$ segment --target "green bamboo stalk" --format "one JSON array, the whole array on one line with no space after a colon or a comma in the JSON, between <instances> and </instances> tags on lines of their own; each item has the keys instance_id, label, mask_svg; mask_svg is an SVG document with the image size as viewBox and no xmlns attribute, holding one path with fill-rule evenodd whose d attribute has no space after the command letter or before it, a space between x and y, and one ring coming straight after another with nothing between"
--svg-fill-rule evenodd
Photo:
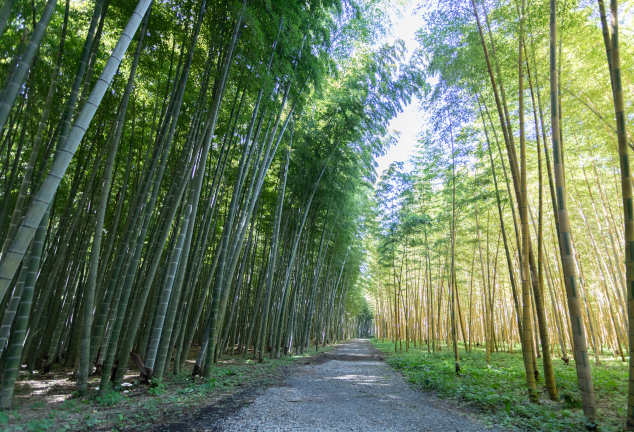
<instances>
[{"instance_id":1,"label":"green bamboo stalk","mask_svg":"<svg viewBox=\"0 0 634 432\"><path fill-rule=\"evenodd\" d=\"M148 368L153 369L156 361L159 368L156 372L155 378L161 379L167 349L164 350L163 357L157 357L157 353L162 332L169 301L179 261L181 258L181 253L186 234L192 208L191 203L184 212L175 248L172 250L167 272L167 282L161 294L160 302L157 306L157 312L154 318L153 330L151 338L147 357L145 360L145 364Z\"/></svg>"},{"instance_id":2,"label":"green bamboo stalk","mask_svg":"<svg viewBox=\"0 0 634 432\"><path fill-rule=\"evenodd\" d=\"M158 192L165 167L165 160L173 139L177 120L179 116L184 93L188 78L200 27L205 10L205 2L200 7L191 44L181 77L173 95L172 107L166 115L163 128L169 127L168 133L159 137L157 141L164 141L165 151L159 171L154 180L154 188L150 202L147 206L144 227L139 235L140 239L137 243L137 250L134 255L133 261L126 279L126 294L123 298L125 305L120 319L117 317L117 323L124 319L129 293L136 274L136 265L139 261L144 239L147 231L147 225L155 205ZM154 252L154 258L143 262L150 262L147 277L135 303L135 307L131 316L133 317L126 331L119 359L120 364L126 365L144 309L146 301L156 273L160 252ZM171 223L174 217L184 190L186 183L183 179L184 172L191 172L191 168L187 167L185 171L181 171L180 180L174 182L168 195L167 207L171 208L163 222L164 224L159 241L155 243L154 251L161 251L165 244ZM109 352L104 369L110 370L116 343ZM120 381L125 373L124 367L117 371L116 381ZM183 151L183 157L187 158L187 152ZM120 330L122 322L117 326ZM194 156L198 150L194 150Z\"/></svg>"},{"instance_id":3,"label":"green bamboo stalk","mask_svg":"<svg viewBox=\"0 0 634 432\"><path fill-rule=\"evenodd\" d=\"M571 228L567 210L565 177L562 142L559 120L557 56L557 30L556 21L557 13L557 0L550 0L550 77L552 144L554 164L555 182L558 201L559 232L564 276L570 318L572 322L573 342L578 383L582 396L583 410L589 424L594 424L597 418L596 411L596 403L590 366L587 350L585 330L577 285L578 281L576 269L572 252L570 234ZM627 142L625 146L627 153Z\"/></svg>"},{"instance_id":4,"label":"green bamboo stalk","mask_svg":"<svg viewBox=\"0 0 634 432\"><path fill-rule=\"evenodd\" d=\"M10 113L14 105L17 96L29 69L30 69L42 39L57 5L57 0L48 0L42 12L40 19L35 28L24 51L20 57L15 70L10 76L0 103L0 134L3 130ZM0 20L5 19L0 14Z\"/></svg>"},{"instance_id":5,"label":"green bamboo stalk","mask_svg":"<svg viewBox=\"0 0 634 432\"><path fill-rule=\"evenodd\" d=\"M99 257L101 250L101 243L109 190L115 161L125 122L128 105L135 78L135 74L143 44L151 8L150 6L146 12L142 23L138 42L127 84L119 111L114 139L111 145L102 180L100 201L97 213L95 232L91 250L91 254L87 284L84 294L84 307L83 314L84 320L81 341L81 353L77 384L77 390L85 393L90 366L90 348L91 330L93 322L93 309L95 289L97 284Z\"/></svg>"},{"instance_id":6,"label":"green bamboo stalk","mask_svg":"<svg viewBox=\"0 0 634 432\"><path fill-rule=\"evenodd\" d=\"M621 177L621 190L623 202L625 241L626 280L628 285L627 294L629 330L628 334L630 355L630 365L628 393L626 430L634 430L634 382L632 377L634 368L634 334L632 330L634 326L634 212L631 170L626 128L626 118L623 93L618 26L618 4L617 0L611 0L610 4L611 8L611 51L612 69L612 78L615 114L617 129ZM584 414L586 410L586 404L584 400ZM591 420L595 418L586 414ZM596 404L592 404L592 408L596 408Z\"/></svg>"},{"instance_id":7,"label":"green bamboo stalk","mask_svg":"<svg viewBox=\"0 0 634 432\"><path fill-rule=\"evenodd\" d=\"M0 409L6 409L11 406L15 383L18 374L23 347L26 336L33 296L35 283L37 277L44 241L46 236L47 226L51 207L49 204L46 209L36 231L33 241L31 252L26 263L28 270L25 279L25 283L21 297L13 333L10 342L6 363L4 367L2 385L0 392Z\"/></svg>"},{"instance_id":8,"label":"green bamboo stalk","mask_svg":"<svg viewBox=\"0 0 634 432\"><path fill-rule=\"evenodd\" d=\"M292 268L303 229L315 194L325 171L331 158L339 147L340 140L335 146L335 148L328 159L321 171L308 199L303 209L303 215L288 262L284 281L282 287L282 294L281 313L283 314L288 300L290 279L292 272ZM279 350L283 319L278 320L278 325L274 341L274 351L272 351L271 356L275 355L276 359L280 357L280 352Z\"/></svg>"},{"instance_id":9,"label":"green bamboo stalk","mask_svg":"<svg viewBox=\"0 0 634 432\"><path fill-rule=\"evenodd\" d=\"M84 188L84 192L70 223L65 233L60 233L60 243L57 249L54 257L51 257L51 266L50 271L42 271L48 276L39 280L44 284L32 318L32 327L37 328L44 308L47 300L53 290L53 286L59 273L63 274L64 262L68 259L67 255L68 247L74 239L78 236L76 228L83 210L86 208L94 182L98 173L99 166L107 148L104 146L95 159L90 176ZM33 339L33 333L30 332L25 343L24 356L26 357ZM65 214L70 216L70 211Z\"/></svg>"},{"instance_id":10,"label":"green bamboo stalk","mask_svg":"<svg viewBox=\"0 0 634 432\"><path fill-rule=\"evenodd\" d=\"M276 208L274 219L274 228L271 240L268 262L268 269L266 273L266 287L263 307L258 326L258 333L256 338L257 350L259 350L258 359L261 364L263 361L263 352L264 332L267 326L268 318L268 313L270 302L273 279L278 254L277 251L279 240L280 221L282 216L284 197L285 193L290 155L290 148L288 149L285 167L282 173L282 180L280 183Z\"/></svg>"},{"instance_id":11,"label":"green bamboo stalk","mask_svg":"<svg viewBox=\"0 0 634 432\"><path fill-rule=\"evenodd\" d=\"M123 336L122 343L118 358L121 368L117 370L115 382L120 382L125 374L125 369L143 313L148 295L153 283L160 260L160 256L170 233L171 223L165 223L156 246L157 253L151 257L147 275L139 292L135 307L132 311L132 319L126 331L122 332L123 325L126 320L126 312L129 302L129 298L136 274L150 220L151 212L154 207L160 184L156 181L150 202L147 206L145 219L136 243L134 254L128 268L118 313L113 332L113 337L109 344L107 356L104 365L104 370L100 392L108 385L108 379L105 372L110 373L120 336ZM180 184L169 210L166 215L166 220L173 221L177 211L187 183L184 173L191 172L191 166L187 166L187 170L182 170L175 182ZM163 161L156 178L162 177L165 168Z\"/></svg>"},{"instance_id":12,"label":"green bamboo stalk","mask_svg":"<svg viewBox=\"0 0 634 432\"><path fill-rule=\"evenodd\" d=\"M88 59L87 68L81 94L78 105L79 109L81 109L85 103L91 85L96 59L98 52L106 16L110 5L110 0L104 0L96 33L90 48L90 54Z\"/></svg>"},{"instance_id":13,"label":"green bamboo stalk","mask_svg":"<svg viewBox=\"0 0 634 432\"><path fill-rule=\"evenodd\" d=\"M70 0L66 1L64 18L58 51L49 89L43 109L36 136L32 147L31 152L10 223L8 233L6 239L12 239L18 227L19 220L22 213L27 192L30 185L41 144L43 140L43 134L47 124L57 86L58 80L64 49L68 23ZM6 0L5 5L13 1ZM0 17L2 12L0 10ZM2 31L0 29L0 36ZM3 244L3 251L5 246Z\"/></svg>"},{"instance_id":14,"label":"green bamboo stalk","mask_svg":"<svg viewBox=\"0 0 634 432\"><path fill-rule=\"evenodd\" d=\"M5 0L0 11L0 37L2 36L6 27L9 17L11 13L14 0Z\"/></svg>"},{"instance_id":15,"label":"green bamboo stalk","mask_svg":"<svg viewBox=\"0 0 634 432\"><path fill-rule=\"evenodd\" d=\"M20 272L15 286L8 304L5 310L0 328L0 357L2 356L6 343L9 338L11 329L16 315L23 290L26 276L28 271L28 266L23 265Z\"/></svg>"},{"instance_id":16,"label":"green bamboo stalk","mask_svg":"<svg viewBox=\"0 0 634 432\"><path fill-rule=\"evenodd\" d=\"M536 390L536 380L532 355L532 345L531 298L529 260L529 249L530 235L528 221L528 194L527 185L526 162L525 126L524 117L524 67L523 63L524 45L524 14L525 0L522 1L520 16L519 53L519 112L520 134L520 183L521 187L520 218L522 225L521 263L522 275L522 298L523 310L522 315L523 319L522 348L529 397L532 402L538 402L538 396Z\"/></svg>"},{"instance_id":17,"label":"green bamboo stalk","mask_svg":"<svg viewBox=\"0 0 634 432\"><path fill-rule=\"evenodd\" d=\"M19 264L22 260L26 250L35 233L38 220L41 220L58 187L60 182L100 103L143 17L152 0L140 0L135 10L94 87L86 104L80 113L64 145L56 151L59 155L54 162L41 187L33 203L27 212L23 221L6 253L0 259L0 297L4 296Z\"/></svg>"}]
</instances>

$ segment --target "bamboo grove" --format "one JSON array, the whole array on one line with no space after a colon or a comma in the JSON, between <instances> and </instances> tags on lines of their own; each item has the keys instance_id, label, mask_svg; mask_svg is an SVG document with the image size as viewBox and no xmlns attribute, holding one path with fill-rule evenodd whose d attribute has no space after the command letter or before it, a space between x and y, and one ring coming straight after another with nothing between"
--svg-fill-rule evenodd
<instances>
[{"instance_id":1,"label":"bamboo grove","mask_svg":"<svg viewBox=\"0 0 634 432\"><path fill-rule=\"evenodd\" d=\"M1 89L0 100L0 235L3 250L0 259L0 408L10 408L17 374L34 371L45 375L56 362L71 370L79 393L86 392L89 375L100 375L99 393L122 380L127 368L139 369L144 380L159 380L168 373L181 374L190 352L197 353L193 374L209 377L220 354L273 358L370 331L371 315L356 283L365 254L360 240L367 228L364 220L374 179L374 157L385 152L387 124L422 86L421 75L406 62L402 43L381 46L376 42L385 29L385 4L377 1L241 1L5 0L0 9Z\"/></svg>"},{"instance_id":2,"label":"bamboo grove","mask_svg":"<svg viewBox=\"0 0 634 432\"><path fill-rule=\"evenodd\" d=\"M603 361L630 362L626 430L634 430L634 384L631 364L634 272L632 183L629 153L634 147L626 108L632 104L632 38L630 18L632 2L598 1L515 0L507 1L468 0L426 4L422 10L424 27L417 32L417 56L431 89L420 97L423 126L416 153L407 164L395 163L382 174L375 193L375 221L367 276L377 338L393 340L396 351L416 347L434 352L447 349L455 354L456 372L460 372L460 356L483 344L489 361L491 352L521 350L529 399L537 403L541 395L559 401L553 362L564 362L575 368L587 429L596 430L599 418L591 368Z\"/></svg>"}]
</instances>

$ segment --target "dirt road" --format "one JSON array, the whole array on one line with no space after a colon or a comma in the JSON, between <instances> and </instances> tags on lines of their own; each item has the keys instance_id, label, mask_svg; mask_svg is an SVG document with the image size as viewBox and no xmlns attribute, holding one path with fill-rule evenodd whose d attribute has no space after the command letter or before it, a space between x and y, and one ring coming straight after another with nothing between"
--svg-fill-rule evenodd
<instances>
[{"instance_id":1,"label":"dirt road","mask_svg":"<svg viewBox=\"0 0 634 432\"><path fill-rule=\"evenodd\" d=\"M216 423L212 429L236 432L255 431L443 431L451 432L501 431L487 428L463 416L439 405L435 397L414 390L404 379L381 360L378 353L368 340L351 340L326 355L318 362L301 366L279 387L270 388L255 398L252 404L233 415Z\"/></svg>"}]
</instances>

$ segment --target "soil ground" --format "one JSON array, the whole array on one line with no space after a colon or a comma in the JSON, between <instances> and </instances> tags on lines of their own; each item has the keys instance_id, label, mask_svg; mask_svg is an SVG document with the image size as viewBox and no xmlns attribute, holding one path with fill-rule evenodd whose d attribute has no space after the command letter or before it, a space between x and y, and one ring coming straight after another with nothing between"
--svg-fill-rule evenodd
<instances>
[{"instance_id":1,"label":"soil ground","mask_svg":"<svg viewBox=\"0 0 634 432\"><path fill-rule=\"evenodd\" d=\"M309 362L295 369L283 383L260 393L251 404L230 417L207 425L205 431L379 431L449 431L472 432L488 430L499 431L501 429L487 429L479 423L438 400L435 396L416 391L396 372L383 362L379 353L368 340L358 339L348 341L313 362Z\"/></svg>"}]
</instances>

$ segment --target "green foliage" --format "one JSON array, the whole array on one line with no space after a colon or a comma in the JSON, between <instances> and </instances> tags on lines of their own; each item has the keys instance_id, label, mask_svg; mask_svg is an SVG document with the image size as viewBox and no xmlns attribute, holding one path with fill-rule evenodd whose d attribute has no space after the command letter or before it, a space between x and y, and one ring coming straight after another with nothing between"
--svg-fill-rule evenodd
<instances>
[{"instance_id":1,"label":"green foliage","mask_svg":"<svg viewBox=\"0 0 634 432\"><path fill-rule=\"evenodd\" d=\"M54 420L49 419L41 419L37 420L33 420L26 423L27 430L34 432L40 432L52 430L55 426Z\"/></svg>"},{"instance_id":2,"label":"green foliage","mask_svg":"<svg viewBox=\"0 0 634 432\"><path fill-rule=\"evenodd\" d=\"M156 378L152 379L148 393L153 396L157 396L161 395L165 392L166 388L165 384L161 378Z\"/></svg>"},{"instance_id":3,"label":"green foliage","mask_svg":"<svg viewBox=\"0 0 634 432\"><path fill-rule=\"evenodd\" d=\"M99 405L112 406L125 399L123 395L116 391L111 389L100 395L95 396L95 402Z\"/></svg>"},{"instance_id":4,"label":"green foliage","mask_svg":"<svg viewBox=\"0 0 634 432\"><path fill-rule=\"evenodd\" d=\"M485 423L498 425L504 428L526 431L562 431L570 432L585 429L585 418L581 409L581 397L577 385L574 365L568 366L556 361L554 365L561 402L557 404L548 400L543 380L538 381L538 389L543 390L540 405L528 402L522 355L519 351L515 353L495 352L491 354L491 364L487 365L484 350L475 347L470 354L461 350L460 376L456 376L454 355L449 349L434 353L427 353L426 349L411 350L407 353L390 355L387 360L389 365L398 370L414 385L436 394L441 397L460 401L461 405L465 403L481 414ZM618 414L618 408L625 406L627 368L623 365L612 364L594 368L595 389L600 410L600 423L603 431L615 431L623 425ZM386 354L394 352L394 344L373 339L373 343ZM538 362L541 371L541 358Z\"/></svg>"},{"instance_id":5,"label":"green foliage","mask_svg":"<svg viewBox=\"0 0 634 432\"><path fill-rule=\"evenodd\" d=\"M77 405L77 401L74 399L65 399L60 406L60 409L64 410L73 411L79 409L80 409Z\"/></svg>"},{"instance_id":6,"label":"green foliage","mask_svg":"<svg viewBox=\"0 0 634 432\"><path fill-rule=\"evenodd\" d=\"M218 371L216 375L220 377L227 376L233 376L238 375L238 372L231 368L227 368L225 369L223 368Z\"/></svg>"},{"instance_id":7,"label":"green foliage","mask_svg":"<svg viewBox=\"0 0 634 432\"><path fill-rule=\"evenodd\" d=\"M7 426L9 422L9 416L4 412L0 412L0 425L5 426Z\"/></svg>"},{"instance_id":8,"label":"green foliage","mask_svg":"<svg viewBox=\"0 0 634 432\"><path fill-rule=\"evenodd\" d=\"M185 395L189 394L198 393L203 394L212 392L216 387L217 382L217 378L215 377L203 381L201 384L191 383L186 387L178 390L178 394L185 394Z\"/></svg>"},{"instance_id":9,"label":"green foliage","mask_svg":"<svg viewBox=\"0 0 634 432\"><path fill-rule=\"evenodd\" d=\"M567 408L581 408L582 404L580 400L575 397L575 395L569 392L565 391L564 391L559 392L560 402L564 403Z\"/></svg>"}]
</instances>

